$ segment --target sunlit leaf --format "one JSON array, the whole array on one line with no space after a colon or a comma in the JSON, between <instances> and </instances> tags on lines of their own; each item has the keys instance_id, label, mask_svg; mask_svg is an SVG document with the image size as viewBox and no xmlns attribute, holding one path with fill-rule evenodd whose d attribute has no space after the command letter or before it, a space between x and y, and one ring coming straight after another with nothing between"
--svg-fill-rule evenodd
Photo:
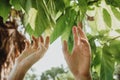
<instances>
[{"instance_id":1,"label":"sunlit leaf","mask_svg":"<svg viewBox=\"0 0 120 80\"><path fill-rule=\"evenodd\" d=\"M111 9L115 17L119 20L120 20L120 11L118 11L115 7L111 6Z\"/></svg>"},{"instance_id":2,"label":"sunlit leaf","mask_svg":"<svg viewBox=\"0 0 120 80\"><path fill-rule=\"evenodd\" d=\"M72 28L75 24L75 22L77 15L76 17L76 12L73 10L69 9L69 10L65 12L68 13L66 17L67 17L66 23L66 27L63 34L62 35L62 40L67 40L67 42L70 35L71 37L70 33L71 35Z\"/></svg>"},{"instance_id":3,"label":"sunlit leaf","mask_svg":"<svg viewBox=\"0 0 120 80\"><path fill-rule=\"evenodd\" d=\"M119 52L120 54L119 44L120 46L120 41L118 40L114 40L110 41L110 44L109 45L105 45L103 48L103 51L101 61L101 79L99 80L113 80L112 74L113 76L114 66L115 60L119 62L120 58L119 56L120 56Z\"/></svg>"},{"instance_id":4,"label":"sunlit leaf","mask_svg":"<svg viewBox=\"0 0 120 80\"><path fill-rule=\"evenodd\" d=\"M109 48L108 52L110 52L113 56L116 61L120 62L120 41L118 40L113 40L115 39L112 40L111 38L111 40L110 44L111 42L110 46L106 47Z\"/></svg>"},{"instance_id":5,"label":"sunlit leaf","mask_svg":"<svg viewBox=\"0 0 120 80\"><path fill-rule=\"evenodd\" d=\"M65 7L66 7L70 6L70 2L72 1L68 0L63 0L65 5Z\"/></svg>"},{"instance_id":6,"label":"sunlit leaf","mask_svg":"<svg viewBox=\"0 0 120 80\"><path fill-rule=\"evenodd\" d=\"M120 33L120 29L116 29L115 32L116 30L119 34Z\"/></svg>"},{"instance_id":7,"label":"sunlit leaf","mask_svg":"<svg viewBox=\"0 0 120 80\"><path fill-rule=\"evenodd\" d=\"M11 6L9 3L9 0L1 0L0 3L0 8L1 12L0 10L0 16L2 16L4 20L5 22L8 17L8 13L10 12Z\"/></svg>"},{"instance_id":8,"label":"sunlit leaf","mask_svg":"<svg viewBox=\"0 0 120 80\"><path fill-rule=\"evenodd\" d=\"M119 7L120 9L120 0L105 0L108 5L111 5L115 7Z\"/></svg>"},{"instance_id":9,"label":"sunlit leaf","mask_svg":"<svg viewBox=\"0 0 120 80\"><path fill-rule=\"evenodd\" d=\"M10 0L10 4L14 6L15 9L20 10L22 8L27 12L28 12L30 8L35 8L35 10L37 6L36 5L36 0Z\"/></svg>"},{"instance_id":10,"label":"sunlit leaf","mask_svg":"<svg viewBox=\"0 0 120 80\"><path fill-rule=\"evenodd\" d=\"M36 0L37 7L37 11L38 10L36 19L35 24L35 32L39 35L41 35L44 31L46 28L51 26L50 21L49 13L46 12L45 3L44 4L43 0Z\"/></svg>"},{"instance_id":11,"label":"sunlit leaf","mask_svg":"<svg viewBox=\"0 0 120 80\"><path fill-rule=\"evenodd\" d=\"M85 16L87 9L87 0L78 0L78 2L80 10L79 15L80 15L80 19L78 20L82 21Z\"/></svg>"},{"instance_id":12,"label":"sunlit leaf","mask_svg":"<svg viewBox=\"0 0 120 80\"><path fill-rule=\"evenodd\" d=\"M14 6L15 9L20 10L21 9L20 0L10 0L10 4L13 6Z\"/></svg>"},{"instance_id":13,"label":"sunlit leaf","mask_svg":"<svg viewBox=\"0 0 120 80\"><path fill-rule=\"evenodd\" d=\"M35 35L34 32L34 31L31 27L29 23L26 27L26 31L30 34L28 35Z\"/></svg>"},{"instance_id":14,"label":"sunlit leaf","mask_svg":"<svg viewBox=\"0 0 120 80\"><path fill-rule=\"evenodd\" d=\"M68 46L69 52L72 52L73 48L74 42L72 31L71 32L69 36L68 43L69 48Z\"/></svg>"},{"instance_id":15,"label":"sunlit leaf","mask_svg":"<svg viewBox=\"0 0 120 80\"><path fill-rule=\"evenodd\" d=\"M63 11L65 7L64 1L62 0L54 0L56 6L56 10L58 11L60 11L58 10Z\"/></svg>"},{"instance_id":16,"label":"sunlit leaf","mask_svg":"<svg viewBox=\"0 0 120 80\"><path fill-rule=\"evenodd\" d=\"M114 58L113 58L111 53L108 52L108 48L105 46L104 45L103 49L101 61L101 69L100 73L101 71L100 76L100 80L113 80L113 77L112 77L114 69Z\"/></svg>"},{"instance_id":17,"label":"sunlit leaf","mask_svg":"<svg viewBox=\"0 0 120 80\"><path fill-rule=\"evenodd\" d=\"M104 21L108 27L111 27L112 23L110 22L112 22L111 17L109 13L106 9L103 9L103 17Z\"/></svg>"},{"instance_id":18,"label":"sunlit leaf","mask_svg":"<svg viewBox=\"0 0 120 80\"><path fill-rule=\"evenodd\" d=\"M51 36L51 40L50 41L52 42L58 38L63 32L65 30L66 24L66 18L67 20L66 15L62 15L58 20L55 26L55 28Z\"/></svg>"},{"instance_id":19,"label":"sunlit leaf","mask_svg":"<svg viewBox=\"0 0 120 80\"><path fill-rule=\"evenodd\" d=\"M73 10L70 9L66 10L66 13L68 13L67 16L66 24L67 22L66 27L62 35L62 40L64 40L68 41L69 51L70 52L72 52L73 44L73 39L72 28L75 24L75 22L77 15L76 17L76 12Z\"/></svg>"}]
</instances>

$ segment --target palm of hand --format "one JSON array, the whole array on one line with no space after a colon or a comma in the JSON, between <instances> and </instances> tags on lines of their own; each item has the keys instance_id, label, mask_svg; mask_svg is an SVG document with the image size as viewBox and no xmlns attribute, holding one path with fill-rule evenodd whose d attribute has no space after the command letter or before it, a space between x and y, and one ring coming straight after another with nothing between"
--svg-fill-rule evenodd
<instances>
[{"instance_id":1,"label":"palm of hand","mask_svg":"<svg viewBox=\"0 0 120 80\"><path fill-rule=\"evenodd\" d=\"M44 42L43 38L41 37L38 38L32 37L33 41L33 44L30 44L29 41L25 41L25 45L26 43L25 48L24 50L16 60L17 63L22 64L22 66L25 66L25 69L28 69L36 62L43 56L48 48L49 44L49 37L47 37L45 43Z\"/></svg>"},{"instance_id":2,"label":"palm of hand","mask_svg":"<svg viewBox=\"0 0 120 80\"><path fill-rule=\"evenodd\" d=\"M40 59L42 58L46 51L49 45L49 37L46 38L45 43L42 41L44 41L42 37L41 38L37 38L33 37L33 44L30 44L29 41L25 41L25 48L21 54L19 52L16 46L17 54L20 54L15 61L14 67L11 72L11 73L8 78L8 80L23 80L23 79L25 75L25 74L32 65Z\"/></svg>"},{"instance_id":3,"label":"palm of hand","mask_svg":"<svg viewBox=\"0 0 120 80\"><path fill-rule=\"evenodd\" d=\"M70 69L74 75L80 74L87 75L89 72L90 65L90 61L91 53L89 44L86 37L84 33L79 26L77 29L77 27L73 27L74 42L74 45L72 53L69 53L67 49L67 43L68 42L64 41L63 50L66 61Z\"/></svg>"}]
</instances>

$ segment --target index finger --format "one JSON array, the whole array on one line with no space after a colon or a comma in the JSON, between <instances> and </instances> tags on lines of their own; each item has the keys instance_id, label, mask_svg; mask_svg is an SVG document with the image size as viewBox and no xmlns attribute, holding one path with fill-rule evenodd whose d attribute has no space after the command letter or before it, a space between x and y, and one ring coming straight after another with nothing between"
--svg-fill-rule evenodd
<instances>
[{"instance_id":1,"label":"index finger","mask_svg":"<svg viewBox=\"0 0 120 80\"><path fill-rule=\"evenodd\" d=\"M82 30L80 26L77 27L80 38L88 39L87 38L85 34Z\"/></svg>"}]
</instances>

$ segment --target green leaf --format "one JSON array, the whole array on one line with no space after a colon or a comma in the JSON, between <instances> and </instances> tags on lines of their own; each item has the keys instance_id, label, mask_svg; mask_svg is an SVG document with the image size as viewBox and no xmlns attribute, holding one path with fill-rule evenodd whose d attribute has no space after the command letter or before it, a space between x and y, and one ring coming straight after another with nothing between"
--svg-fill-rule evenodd
<instances>
[{"instance_id":1,"label":"green leaf","mask_svg":"<svg viewBox=\"0 0 120 80\"><path fill-rule=\"evenodd\" d=\"M82 21L86 14L87 8L87 0L78 0L78 2L80 10L79 15L80 15L79 20L80 21Z\"/></svg>"},{"instance_id":2,"label":"green leaf","mask_svg":"<svg viewBox=\"0 0 120 80\"><path fill-rule=\"evenodd\" d=\"M115 7L111 6L111 9L115 17L119 20L120 20L120 11L118 11Z\"/></svg>"},{"instance_id":3,"label":"green leaf","mask_svg":"<svg viewBox=\"0 0 120 80\"><path fill-rule=\"evenodd\" d=\"M118 62L120 62L120 41L118 40L113 40L109 43L111 43L109 47L108 45L109 51L108 49L109 53L111 53L113 55L114 59Z\"/></svg>"},{"instance_id":4,"label":"green leaf","mask_svg":"<svg viewBox=\"0 0 120 80\"><path fill-rule=\"evenodd\" d=\"M113 76L112 76L113 75L113 71L114 71L114 64L113 61L108 57L107 59L108 59L108 60L105 59L105 60L104 59L102 60L102 64L101 64L101 73L100 73L100 80L113 80ZM106 58L106 57L103 57ZM108 58L109 58L109 59Z\"/></svg>"},{"instance_id":5,"label":"green leaf","mask_svg":"<svg viewBox=\"0 0 120 80\"><path fill-rule=\"evenodd\" d=\"M35 35L40 36L45 30L45 29L49 28L54 27L55 22L53 16L52 15L54 14L50 13L51 9L47 8L49 7L45 1L43 0L26 0L28 1L21 0L20 3L22 7L26 12L24 23L26 27L27 24L30 24L31 28L35 30L35 33L33 34L37 34Z\"/></svg>"},{"instance_id":6,"label":"green leaf","mask_svg":"<svg viewBox=\"0 0 120 80\"><path fill-rule=\"evenodd\" d=\"M103 18L105 22L108 27L111 27L112 24L111 20L112 22L111 17L109 13L106 9L103 9Z\"/></svg>"},{"instance_id":7,"label":"green leaf","mask_svg":"<svg viewBox=\"0 0 120 80\"><path fill-rule=\"evenodd\" d=\"M92 54L93 54L93 61L92 61L92 66L94 66L94 68L97 68L97 66L99 66L101 61L101 51L103 50L101 48L96 48L95 46L91 48L94 48L94 49L92 49ZM93 53L93 51L95 52ZM96 49L95 48L96 48Z\"/></svg>"},{"instance_id":8,"label":"green leaf","mask_svg":"<svg viewBox=\"0 0 120 80\"><path fill-rule=\"evenodd\" d=\"M69 7L70 6L70 2L72 1L68 0L63 0L65 5L65 7Z\"/></svg>"},{"instance_id":9,"label":"green leaf","mask_svg":"<svg viewBox=\"0 0 120 80\"><path fill-rule=\"evenodd\" d=\"M34 32L34 31L31 27L29 23L26 27L26 31L30 34L28 35L35 35Z\"/></svg>"},{"instance_id":10,"label":"green leaf","mask_svg":"<svg viewBox=\"0 0 120 80\"><path fill-rule=\"evenodd\" d=\"M105 0L107 4L115 7L119 7L120 9L120 0Z\"/></svg>"},{"instance_id":11,"label":"green leaf","mask_svg":"<svg viewBox=\"0 0 120 80\"><path fill-rule=\"evenodd\" d=\"M30 8L35 8L36 10L37 6L36 4L37 4L36 0L20 0L19 3L26 12L28 12Z\"/></svg>"},{"instance_id":12,"label":"green leaf","mask_svg":"<svg viewBox=\"0 0 120 80\"><path fill-rule=\"evenodd\" d=\"M51 36L50 41L51 43L55 40L64 32L66 25L66 19L67 19L66 15L62 15L58 20L56 24L53 32Z\"/></svg>"},{"instance_id":13,"label":"green leaf","mask_svg":"<svg viewBox=\"0 0 120 80\"><path fill-rule=\"evenodd\" d=\"M51 27L50 21L51 22L49 15L50 14L46 12L45 5L43 1L44 0L36 0L37 2L36 1L37 5L37 10L38 10L36 19L35 24L35 32L39 35L41 35L44 31L46 28Z\"/></svg>"},{"instance_id":14,"label":"green leaf","mask_svg":"<svg viewBox=\"0 0 120 80\"><path fill-rule=\"evenodd\" d=\"M119 55L120 51L120 47L119 49L120 43L120 41L118 40L113 40L108 44L110 45L105 45L103 48L101 62L101 74L100 78L102 78L99 80L113 80L113 77L112 77L114 69L114 65L116 61L119 62L120 62L120 53Z\"/></svg>"},{"instance_id":15,"label":"green leaf","mask_svg":"<svg viewBox=\"0 0 120 80\"><path fill-rule=\"evenodd\" d=\"M16 8L14 9L20 10L22 8L27 12L28 12L30 8L35 8L35 10L37 6L36 5L36 0L10 0L10 4L14 6Z\"/></svg>"},{"instance_id":16,"label":"green leaf","mask_svg":"<svg viewBox=\"0 0 120 80\"><path fill-rule=\"evenodd\" d=\"M100 76L100 80L113 80L113 76L111 75L113 75L114 67L114 58L113 58L111 53L109 51L107 46L105 46L104 45L103 50L101 61L101 67Z\"/></svg>"},{"instance_id":17,"label":"green leaf","mask_svg":"<svg viewBox=\"0 0 120 80\"><path fill-rule=\"evenodd\" d=\"M66 27L63 34L62 35L62 40L67 40L67 42L70 35L71 37L70 33L71 35L72 28L75 24L75 22L77 15L76 17L76 12L73 10L70 9L66 10L66 13L68 13L66 17L67 17L66 23L67 21Z\"/></svg>"},{"instance_id":18,"label":"green leaf","mask_svg":"<svg viewBox=\"0 0 120 80\"><path fill-rule=\"evenodd\" d=\"M70 52L72 52L73 46L73 42L74 40L73 39L72 28L75 24L76 19L77 15L76 17L76 11L72 9L68 9L67 11L66 9L66 13L68 13L67 15L67 19L66 23L67 21L66 27L62 35L62 40L67 40L68 41L69 51Z\"/></svg>"},{"instance_id":19,"label":"green leaf","mask_svg":"<svg viewBox=\"0 0 120 80\"><path fill-rule=\"evenodd\" d=\"M65 14L60 17L57 21L57 24L56 22L55 28L52 35L51 36L51 42L52 42L61 35L62 35L62 40L68 40L68 39L70 35L71 29L72 31L72 25L73 27L76 17L76 11L72 9L71 8L70 6L69 9L68 7L65 11Z\"/></svg>"},{"instance_id":20,"label":"green leaf","mask_svg":"<svg viewBox=\"0 0 120 80\"><path fill-rule=\"evenodd\" d=\"M10 13L11 5L9 4L9 0L1 0L0 3L0 11L1 9L0 13L0 17L1 15L4 19L4 21L6 21L8 17L9 11Z\"/></svg>"},{"instance_id":21,"label":"green leaf","mask_svg":"<svg viewBox=\"0 0 120 80\"><path fill-rule=\"evenodd\" d=\"M15 9L20 10L21 9L20 0L10 0L10 4L13 6L14 6Z\"/></svg>"},{"instance_id":22,"label":"green leaf","mask_svg":"<svg viewBox=\"0 0 120 80\"><path fill-rule=\"evenodd\" d=\"M54 0L55 6L56 6L56 10L58 11L60 11L58 10L63 11L65 7L64 1L62 0Z\"/></svg>"},{"instance_id":23,"label":"green leaf","mask_svg":"<svg viewBox=\"0 0 120 80\"><path fill-rule=\"evenodd\" d=\"M69 52L72 52L73 48L74 42L72 31L71 32L69 36L68 43L69 48L68 46Z\"/></svg>"},{"instance_id":24,"label":"green leaf","mask_svg":"<svg viewBox=\"0 0 120 80\"><path fill-rule=\"evenodd\" d=\"M46 20L47 22L47 19L42 19L41 14L40 16L39 12L36 18L35 25L35 31L38 36L39 36L44 32L47 27L49 27L48 22L45 23Z\"/></svg>"},{"instance_id":25,"label":"green leaf","mask_svg":"<svg viewBox=\"0 0 120 80\"><path fill-rule=\"evenodd\" d=\"M120 29L116 29L115 31L119 33L120 33Z\"/></svg>"}]
</instances>

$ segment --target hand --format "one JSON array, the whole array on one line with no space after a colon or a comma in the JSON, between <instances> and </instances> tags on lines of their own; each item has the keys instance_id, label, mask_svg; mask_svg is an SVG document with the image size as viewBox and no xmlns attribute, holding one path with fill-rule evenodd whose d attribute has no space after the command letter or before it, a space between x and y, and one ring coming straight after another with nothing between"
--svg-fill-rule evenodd
<instances>
[{"instance_id":1,"label":"hand","mask_svg":"<svg viewBox=\"0 0 120 80\"><path fill-rule=\"evenodd\" d=\"M21 55L17 58L16 62L18 63L23 62L27 65L27 64L31 65L30 64L32 65L37 61L42 58L46 51L47 51L49 44L49 37L46 38L45 43L44 42L43 38L41 37L38 38L32 37L33 41L33 44L30 44L29 41L25 41L25 48Z\"/></svg>"},{"instance_id":2,"label":"hand","mask_svg":"<svg viewBox=\"0 0 120 80\"><path fill-rule=\"evenodd\" d=\"M87 38L82 30L80 24L78 27L74 26L72 30L73 32L74 40L74 44L73 48L72 53L69 53L67 43L68 42L64 41L63 46L63 50L64 56L69 67L74 76L75 76L76 80L91 80L90 73L90 65L91 51L89 43L87 39Z\"/></svg>"},{"instance_id":3,"label":"hand","mask_svg":"<svg viewBox=\"0 0 120 80\"><path fill-rule=\"evenodd\" d=\"M41 37L38 38L32 37L33 41L33 45L32 43L31 45L29 41L25 41L25 48L21 54L20 54L18 50L17 51L18 55L19 53L20 55L15 61L15 65L11 73L10 72L10 77L9 75L8 80L23 80L25 74L32 65L40 59L41 59L47 50L49 45L49 37L46 37L45 44L43 38Z\"/></svg>"}]
</instances>

